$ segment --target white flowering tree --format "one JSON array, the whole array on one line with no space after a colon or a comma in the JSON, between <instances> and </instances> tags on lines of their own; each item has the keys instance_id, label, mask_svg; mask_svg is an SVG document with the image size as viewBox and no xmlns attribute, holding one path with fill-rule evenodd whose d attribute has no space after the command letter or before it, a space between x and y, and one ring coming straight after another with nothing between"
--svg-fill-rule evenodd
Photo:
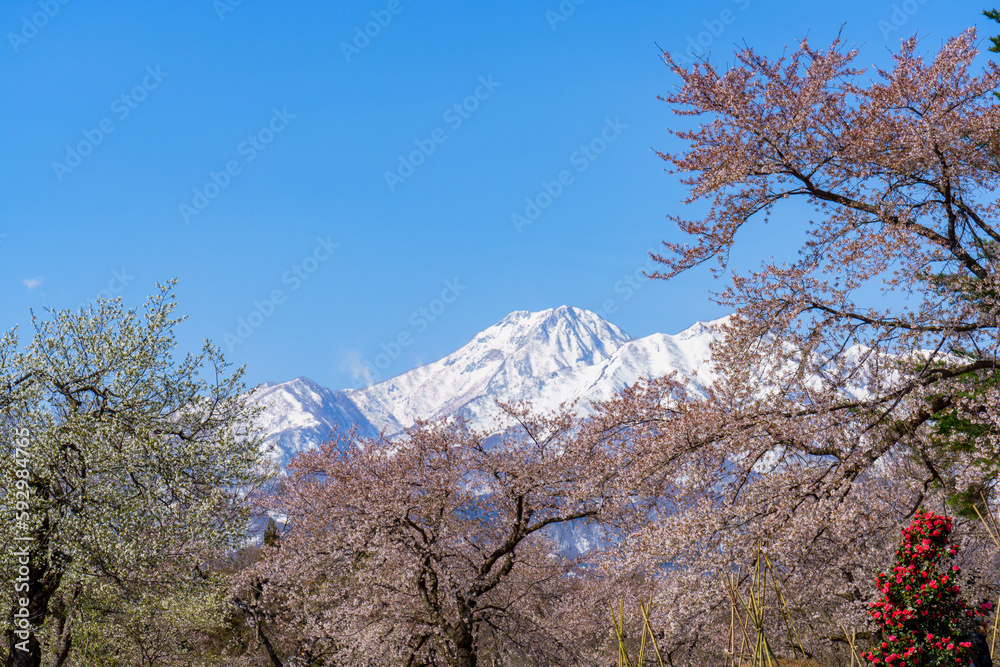
<instances>
[{"instance_id":1,"label":"white flowering tree","mask_svg":"<svg viewBox=\"0 0 1000 667\"><path fill-rule=\"evenodd\" d=\"M0 601L5 605L3 661L9 667L66 664L121 664L106 657L129 649L144 657L128 664L197 664L198 646L184 636L196 623L211 624L222 600L213 573L213 562L238 545L248 521L240 492L262 481L260 441L245 431L254 413L237 371L229 374L220 352L207 341L201 353L174 360L175 305L171 282L147 301L144 309L123 310L120 301L103 301L80 312L52 311L45 318L33 317L33 337L21 345L15 330L2 338L0 349L0 509L5 520L0 525ZM157 634L171 627L169 643Z\"/></svg>"}]
</instances>

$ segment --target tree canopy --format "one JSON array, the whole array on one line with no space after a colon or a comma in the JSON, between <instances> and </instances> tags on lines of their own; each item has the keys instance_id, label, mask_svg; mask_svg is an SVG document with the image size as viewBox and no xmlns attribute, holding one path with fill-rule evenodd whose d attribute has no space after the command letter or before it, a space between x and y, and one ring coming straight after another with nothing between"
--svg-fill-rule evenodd
<instances>
[{"instance_id":1,"label":"tree canopy","mask_svg":"<svg viewBox=\"0 0 1000 667\"><path fill-rule=\"evenodd\" d=\"M211 572L211 563L237 547L246 534L248 514L241 495L264 479L260 440L249 431L252 408L237 371L230 374L220 352L207 341L201 353L174 360L176 307L168 284L141 309L123 310L120 300L102 300L79 312L57 311L32 319L34 334L24 345L12 331L0 341L0 381L6 388L0 412L3 436L0 440L0 504L5 515L17 518L0 526L0 542L20 548L3 550L1 598L12 605L5 617L5 662L10 666L60 665L71 655L88 655L87 664L101 664L111 645L193 665L196 651L181 648L193 614L208 624L219 603L220 583ZM158 619L162 635L151 632L151 619Z\"/></svg>"}]
</instances>

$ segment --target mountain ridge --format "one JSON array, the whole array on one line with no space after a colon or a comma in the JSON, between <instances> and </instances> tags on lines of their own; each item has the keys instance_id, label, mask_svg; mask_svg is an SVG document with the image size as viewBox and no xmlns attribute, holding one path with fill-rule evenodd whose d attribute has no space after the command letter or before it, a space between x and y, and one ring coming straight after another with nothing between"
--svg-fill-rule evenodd
<instances>
[{"instance_id":1,"label":"mountain ridge","mask_svg":"<svg viewBox=\"0 0 1000 667\"><path fill-rule=\"evenodd\" d=\"M676 335L656 334L637 339L593 312L570 306L562 306L541 311L514 311L495 324L474 335L469 342L445 357L363 388L331 390L303 376L284 383L265 383L255 390L253 399L261 402L265 412L257 422L268 444L274 445L276 458L283 467L296 453L317 445L335 428L343 433L354 427L362 438L380 434L395 436L419 419L434 419L452 415L467 418L474 427L487 428L498 413L495 400L511 401L530 400L537 410L545 412L572 403L580 413L588 414L594 402L609 399L619 390L643 377L658 377L674 371L690 378L695 385L708 384L715 378L707 362L710 342L717 336L716 327L727 319L696 323Z\"/></svg>"}]
</instances>

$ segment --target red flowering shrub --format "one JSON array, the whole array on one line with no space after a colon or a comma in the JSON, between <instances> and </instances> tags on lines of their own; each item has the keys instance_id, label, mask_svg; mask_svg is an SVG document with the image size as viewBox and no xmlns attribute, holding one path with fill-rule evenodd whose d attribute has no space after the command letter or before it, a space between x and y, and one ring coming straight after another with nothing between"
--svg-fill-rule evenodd
<instances>
[{"instance_id":1,"label":"red flowering shrub","mask_svg":"<svg viewBox=\"0 0 1000 667\"><path fill-rule=\"evenodd\" d=\"M903 541L896 553L894 566L890 574L880 573L875 580L883 598L871 604L871 616L881 627L882 640L873 651L863 655L871 664L895 667L926 667L942 665L969 665L973 655L973 637L976 627L982 623L992 605L985 603L976 608L963 599L957 580L960 568L949 563L958 551L958 545L948 542L952 527L951 517L939 516L929 512L917 512L910 526L902 531Z\"/></svg>"}]
</instances>

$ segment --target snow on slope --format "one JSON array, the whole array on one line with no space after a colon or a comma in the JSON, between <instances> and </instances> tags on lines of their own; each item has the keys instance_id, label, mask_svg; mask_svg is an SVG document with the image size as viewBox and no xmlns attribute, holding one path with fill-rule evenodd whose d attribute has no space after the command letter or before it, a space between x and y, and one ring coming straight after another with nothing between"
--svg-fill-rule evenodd
<instances>
[{"instance_id":1,"label":"snow on slope","mask_svg":"<svg viewBox=\"0 0 1000 667\"><path fill-rule=\"evenodd\" d=\"M297 453L320 444L335 426L343 434L356 425L360 436L394 435L421 418L429 419L460 414L478 428L488 429L497 413L495 399L507 401L527 400L541 413L572 403L581 414L587 414L594 402L609 399L619 390L643 377L660 377L672 372L691 379L695 390L715 379L707 362L715 325L724 322L698 323L677 335L655 334L637 340L590 311L564 306L539 312L517 311L480 333L460 349L439 360L363 389L333 391L302 377L282 384L269 383L257 389L254 396L267 408L258 421L269 443L276 445L276 459L283 468Z\"/></svg>"},{"instance_id":2,"label":"snow on slope","mask_svg":"<svg viewBox=\"0 0 1000 667\"><path fill-rule=\"evenodd\" d=\"M474 426L487 427L496 410L494 400L530 400L537 411L548 411L575 400L580 411L586 413L592 401L610 398L615 392L642 377L658 377L674 371L697 378L699 382L711 381L711 375L704 367L713 333L710 325L699 323L677 336L658 334L636 340L590 311L564 306L535 313L519 310L476 336L472 341L447 357L364 389L350 390L347 395L375 426L391 434L413 424L417 418L431 419L447 415L464 415Z\"/></svg>"},{"instance_id":3,"label":"snow on slope","mask_svg":"<svg viewBox=\"0 0 1000 667\"><path fill-rule=\"evenodd\" d=\"M531 400L542 404L541 390L552 381L561 384L562 376L575 370L608 360L615 351L630 340L627 334L590 311L563 306L540 312L516 311L497 324L486 329L457 351L441 359L366 388L348 391L347 395L376 426L394 432L411 425L419 418L429 419L452 414L462 414L476 421L486 417L493 407L493 397L509 400Z\"/></svg>"},{"instance_id":4,"label":"snow on slope","mask_svg":"<svg viewBox=\"0 0 1000 667\"><path fill-rule=\"evenodd\" d=\"M584 411L596 401L608 400L618 391L642 378L658 378L674 372L681 378L690 378L694 391L712 383L716 377L709 363L711 342L719 335L714 328L724 323L727 318L708 323L697 323L688 329L676 335L656 334L633 340L622 346L606 363L592 367L581 373L571 395Z\"/></svg>"},{"instance_id":5,"label":"snow on slope","mask_svg":"<svg viewBox=\"0 0 1000 667\"><path fill-rule=\"evenodd\" d=\"M378 436L378 431L343 392L327 389L306 378L301 377L284 383L265 383L254 392L253 399L266 406L255 425L264 433L266 445L274 445L277 462L284 468L295 454L312 448L327 439L334 428L345 435L354 426L360 436Z\"/></svg>"}]
</instances>

